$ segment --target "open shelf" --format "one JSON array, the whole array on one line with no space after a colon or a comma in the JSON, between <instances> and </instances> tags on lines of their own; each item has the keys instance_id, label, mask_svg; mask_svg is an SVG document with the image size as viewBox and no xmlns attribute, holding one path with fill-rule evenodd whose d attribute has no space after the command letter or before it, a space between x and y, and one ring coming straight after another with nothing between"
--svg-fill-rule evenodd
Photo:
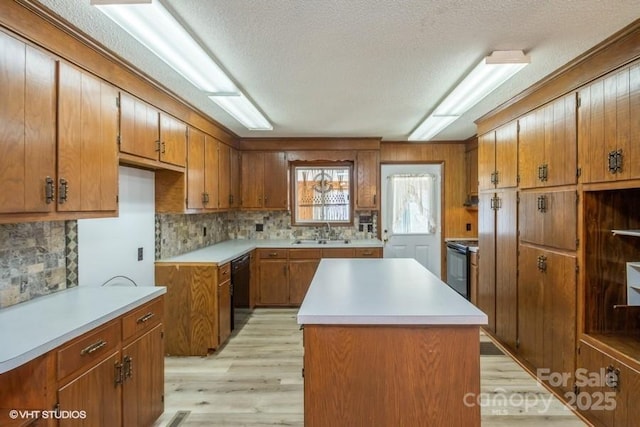
<instances>
[{"instance_id":1,"label":"open shelf","mask_svg":"<svg viewBox=\"0 0 640 427\"><path fill-rule=\"evenodd\" d=\"M610 231L615 235L631 236L640 237L640 229L638 230L614 230L616 229Z\"/></svg>"}]
</instances>

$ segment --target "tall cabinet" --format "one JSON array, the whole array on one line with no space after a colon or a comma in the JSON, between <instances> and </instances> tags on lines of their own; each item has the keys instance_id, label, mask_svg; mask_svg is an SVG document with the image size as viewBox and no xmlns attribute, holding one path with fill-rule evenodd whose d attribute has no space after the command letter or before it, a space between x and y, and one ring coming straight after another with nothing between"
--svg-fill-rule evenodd
<instances>
[{"instance_id":1,"label":"tall cabinet","mask_svg":"<svg viewBox=\"0 0 640 427\"><path fill-rule=\"evenodd\" d=\"M510 345L515 345L517 316L516 309L517 289L516 285L517 233L517 162L513 161L517 158L517 122L511 122L481 136L478 141L479 219L478 223L480 252L479 263L479 277L477 293L477 306L488 315L489 321L488 328Z\"/></svg>"}]
</instances>

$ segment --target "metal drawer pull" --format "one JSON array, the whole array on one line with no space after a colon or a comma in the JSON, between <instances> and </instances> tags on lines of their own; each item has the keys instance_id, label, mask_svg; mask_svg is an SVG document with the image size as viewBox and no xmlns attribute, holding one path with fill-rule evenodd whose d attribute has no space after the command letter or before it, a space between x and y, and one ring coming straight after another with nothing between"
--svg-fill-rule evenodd
<instances>
[{"instance_id":1,"label":"metal drawer pull","mask_svg":"<svg viewBox=\"0 0 640 427\"><path fill-rule=\"evenodd\" d=\"M92 344L81 350L81 355L89 355L97 351L107 345L107 341L101 340L99 342Z\"/></svg>"},{"instance_id":2,"label":"metal drawer pull","mask_svg":"<svg viewBox=\"0 0 640 427\"><path fill-rule=\"evenodd\" d=\"M144 323L151 319L155 314L152 312L150 312L137 319L136 323L141 324L139 323Z\"/></svg>"},{"instance_id":3,"label":"metal drawer pull","mask_svg":"<svg viewBox=\"0 0 640 427\"><path fill-rule=\"evenodd\" d=\"M270 255L268 256L273 257L278 256L278 253L276 252L272 252L268 254Z\"/></svg>"},{"instance_id":4,"label":"metal drawer pull","mask_svg":"<svg viewBox=\"0 0 640 427\"><path fill-rule=\"evenodd\" d=\"M130 356L125 356L124 359L123 369L124 371L124 378L131 378L133 374L133 358Z\"/></svg>"}]
</instances>

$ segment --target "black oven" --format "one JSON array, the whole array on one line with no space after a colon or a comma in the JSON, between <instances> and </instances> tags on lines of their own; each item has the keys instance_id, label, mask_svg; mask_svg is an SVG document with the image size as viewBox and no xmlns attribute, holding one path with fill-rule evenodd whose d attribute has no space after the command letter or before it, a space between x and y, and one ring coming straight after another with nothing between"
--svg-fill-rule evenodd
<instances>
[{"instance_id":1,"label":"black oven","mask_svg":"<svg viewBox=\"0 0 640 427\"><path fill-rule=\"evenodd\" d=\"M466 299L470 300L470 265L469 246L477 246L477 241L449 241L446 243L447 249L446 261L447 267L447 278L446 283Z\"/></svg>"}]
</instances>

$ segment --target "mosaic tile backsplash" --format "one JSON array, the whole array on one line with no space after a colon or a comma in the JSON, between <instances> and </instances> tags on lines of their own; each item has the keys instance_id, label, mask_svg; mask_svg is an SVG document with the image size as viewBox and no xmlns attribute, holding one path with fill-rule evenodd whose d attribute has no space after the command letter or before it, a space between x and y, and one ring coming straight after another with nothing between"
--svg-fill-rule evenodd
<instances>
[{"instance_id":1,"label":"mosaic tile backsplash","mask_svg":"<svg viewBox=\"0 0 640 427\"><path fill-rule=\"evenodd\" d=\"M227 227L227 213L212 213L210 214L194 214L190 215L170 214L159 214L155 215L156 227L156 260L175 256L220 242L229 239L229 233Z\"/></svg>"},{"instance_id":2,"label":"mosaic tile backsplash","mask_svg":"<svg viewBox=\"0 0 640 427\"><path fill-rule=\"evenodd\" d=\"M74 254L67 251L66 238L67 225L62 221L56 222L45 222L10 224L0 224L0 308L11 306L37 297L55 292L73 286L73 282L67 283L67 259ZM68 227L74 228L72 224Z\"/></svg>"}]
</instances>

